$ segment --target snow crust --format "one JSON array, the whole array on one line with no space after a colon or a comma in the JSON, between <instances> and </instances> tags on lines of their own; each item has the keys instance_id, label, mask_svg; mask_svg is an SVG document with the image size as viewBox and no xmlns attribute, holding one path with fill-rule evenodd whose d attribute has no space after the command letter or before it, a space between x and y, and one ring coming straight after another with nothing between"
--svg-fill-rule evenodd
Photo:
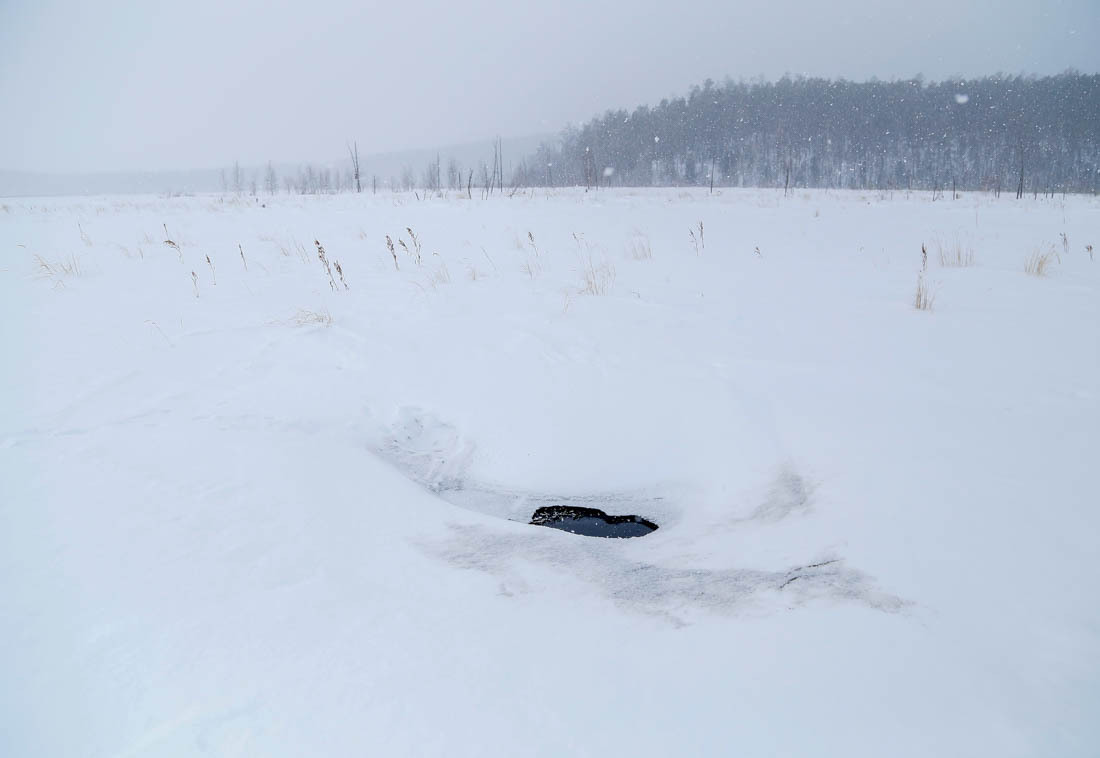
<instances>
[{"instance_id":1,"label":"snow crust","mask_svg":"<svg viewBox=\"0 0 1100 758\"><path fill-rule=\"evenodd\" d=\"M1085 248L1100 243L1100 202L1094 197L1025 198L850 192L556 190L482 199L379 196L9 199L0 201L0 334L0 754L7 756L594 755L1089 756L1100 746L1100 575L1096 470L1100 454L1100 267ZM539 505L570 503L651 518L661 529L638 540L597 540L525 524ZM911 306L925 244L934 310ZM1046 277L1027 276L1024 261L1037 252L1053 256ZM941 265L939 250L972 252L973 266ZM325 274L314 240L347 281Z\"/></svg>"}]
</instances>

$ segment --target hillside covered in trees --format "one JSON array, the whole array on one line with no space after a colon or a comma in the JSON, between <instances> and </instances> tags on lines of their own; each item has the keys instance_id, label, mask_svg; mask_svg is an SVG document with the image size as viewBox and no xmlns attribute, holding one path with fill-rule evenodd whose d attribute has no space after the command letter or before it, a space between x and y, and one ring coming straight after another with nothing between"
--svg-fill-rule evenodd
<instances>
[{"instance_id":1,"label":"hillside covered in trees","mask_svg":"<svg viewBox=\"0 0 1100 758\"><path fill-rule=\"evenodd\" d=\"M608 112L578 127L567 128L556 142L546 143L516 171L516 184L608 186L699 185L853 188L972 189L1018 192L1096 192L1100 183L1100 76L1070 72L1045 78L995 75L977 79L928 83L919 78L901 81L851 81L785 77L776 82L707 82L684 97L663 100L656 106Z\"/></svg>"}]
</instances>

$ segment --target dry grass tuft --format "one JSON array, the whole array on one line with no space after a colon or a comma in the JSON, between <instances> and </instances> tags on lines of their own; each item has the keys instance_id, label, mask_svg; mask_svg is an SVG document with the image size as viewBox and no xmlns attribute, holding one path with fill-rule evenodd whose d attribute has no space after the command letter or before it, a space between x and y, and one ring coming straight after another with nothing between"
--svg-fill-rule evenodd
<instances>
[{"instance_id":1,"label":"dry grass tuft","mask_svg":"<svg viewBox=\"0 0 1100 758\"><path fill-rule=\"evenodd\" d=\"M583 285L580 291L582 294L595 295L605 295L614 283L616 276L615 267L608 262L595 263L590 254L584 259L583 272Z\"/></svg>"},{"instance_id":2,"label":"dry grass tuft","mask_svg":"<svg viewBox=\"0 0 1100 758\"><path fill-rule=\"evenodd\" d=\"M164 224L165 237L164 244L177 252L181 264L184 262L181 248L179 244L170 237L165 223Z\"/></svg>"},{"instance_id":3,"label":"dry grass tuft","mask_svg":"<svg viewBox=\"0 0 1100 758\"><path fill-rule=\"evenodd\" d=\"M940 241L936 242L941 267L949 268L954 267L969 267L975 264L975 254L971 245L964 242L957 236L952 242L945 244Z\"/></svg>"},{"instance_id":4,"label":"dry grass tuft","mask_svg":"<svg viewBox=\"0 0 1100 758\"><path fill-rule=\"evenodd\" d=\"M419 239L411 227L406 227L406 230L409 234L413 244L415 252L414 255L417 266L422 265L422 246ZM401 246L405 247L403 241ZM409 252L409 250L406 246L406 251Z\"/></svg>"},{"instance_id":5,"label":"dry grass tuft","mask_svg":"<svg viewBox=\"0 0 1100 758\"><path fill-rule=\"evenodd\" d=\"M404 250L407 255L412 256L412 254L409 248L403 239L399 238L398 241L398 245Z\"/></svg>"},{"instance_id":6,"label":"dry grass tuft","mask_svg":"<svg viewBox=\"0 0 1100 758\"><path fill-rule=\"evenodd\" d=\"M926 246L922 244L921 253L922 265L918 276L918 280L913 302L916 309L922 311L932 311L936 293L929 286L926 281L925 276L927 272L927 250Z\"/></svg>"},{"instance_id":7,"label":"dry grass tuft","mask_svg":"<svg viewBox=\"0 0 1100 758\"><path fill-rule=\"evenodd\" d=\"M345 290L345 291L350 289L346 282L343 272L342 267L339 260L334 259L333 263L333 267L336 271L338 275L339 279Z\"/></svg>"},{"instance_id":8,"label":"dry grass tuft","mask_svg":"<svg viewBox=\"0 0 1100 758\"><path fill-rule=\"evenodd\" d=\"M290 243L284 242L278 245L281 254L286 257L290 257L292 253L296 255L301 262L308 264L310 261L310 256L305 246L293 237Z\"/></svg>"},{"instance_id":9,"label":"dry grass tuft","mask_svg":"<svg viewBox=\"0 0 1100 758\"><path fill-rule=\"evenodd\" d=\"M542 271L542 266L538 259L529 259L521 266L521 270L528 275L530 279L534 279L541 275Z\"/></svg>"},{"instance_id":10,"label":"dry grass tuft","mask_svg":"<svg viewBox=\"0 0 1100 758\"><path fill-rule=\"evenodd\" d=\"M1055 258L1056 252L1053 247L1044 252L1037 249L1025 260L1024 270L1027 274L1038 277L1042 277L1046 275L1048 269Z\"/></svg>"},{"instance_id":11,"label":"dry grass tuft","mask_svg":"<svg viewBox=\"0 0 1100 758\"><path fill-rule=\"evenodd\" d=\"M649 238L645 235L641 233L637 233L627 242L627 250L630 258L636 261L646 261L652 259L652 253Z\"/></svg>"},{"instance_id":12,"label":"dry grass tuft","mask_svg":"<svg viewBox=\"0 0 1100 758\"><path fill-rule=\"evenodd\" d=\"M395 270L399 270L399 266L395 248L392 240L390 236L386 234L386 244L389 251L393 259L395 267Z\"/></svg>"},{"instance_id":13,"label":"dry grass tuft","mask_svg":"<svg viewBox=\"0 0 1100 758\"><path fill-rule=\"evenodd\" d=\"M448 284L451 282L451 277L448 269L445 263L443 263L429 275L429 283L434 287L439 285Z\"/></svg>"},{"instance_id":14,"label":"dry grass tuft","mask_svg":"<svg viewBox=\"0 0 1100 758\"><path fill-rule=\"evenodd\" d=\"M36 277L49 279L55 287L64 287L64 278L73 277L80 277L84 275L84 270L78 257L74 253L56 262L48 261L39 255L35 255L35 261L37 266Z\"/></svg>"},{"instance_id":15,"label":"dry grass tuft","mask_svg":"<svg viewBox=\"0 0 1100 758\"><path fill-rule=\"evenodd\" d=\"M917 285L914 298L914 306L917 310L926 311L932 311L935 298L935 292L930 288L925 279L923 271L918 277Z\"/></svg>"},{"instance_id":16,"label":"dry grass tuft","mask_svg":"<svg viewBox=\"0 0 1100 758\"><path fill-rule=\"evenodd\" d=\"M330 289L333 291L338 291L331 267L327 258L326 252L324 248L317 239L314 243L316 247L319 259L328 277L330 285Z\"/></svg>"}]
</instances>

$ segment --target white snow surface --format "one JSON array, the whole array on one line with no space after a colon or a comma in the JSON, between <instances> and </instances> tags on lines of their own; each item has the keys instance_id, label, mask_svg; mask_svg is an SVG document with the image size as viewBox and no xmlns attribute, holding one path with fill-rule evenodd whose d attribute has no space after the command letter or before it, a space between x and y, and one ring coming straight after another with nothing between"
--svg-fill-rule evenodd
<instances>
[{"instance_id":1,"label":"white snow surface","mask_svg":"<svg viewBox=\"0 0 1100 758\"><path fill-rule=\"evenodd\" d=\"M483 198L412 196L97 198L0 200L0 331L0 756L545 756L584 755L1087 756L1100 752L1100 497L1100 266L1085 249L1100 244L1100 199L844 192L555 190ZM538 505L572 502L654 519L661 529L637 540L591 539L525 523ZM934 310L912 307L924 243ZM313 240L343 269L330 285ZM1026 258L1049 253L1045 277L1024 273ZM974 257L972 266L943 266L956 247Z\"/></svg>"}]
</instances>

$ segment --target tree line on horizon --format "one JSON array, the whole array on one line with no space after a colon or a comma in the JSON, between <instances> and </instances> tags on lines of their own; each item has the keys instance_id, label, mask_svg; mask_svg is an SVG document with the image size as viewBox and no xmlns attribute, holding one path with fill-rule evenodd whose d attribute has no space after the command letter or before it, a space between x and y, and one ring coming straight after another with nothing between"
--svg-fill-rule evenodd
<instances>
[{"instance_id":1,"label":"tree line on horizon","mask_svg":"<svg viewBox=\"0 0 1100 758\"><path fill-rule=\"evenodd\" d=\"M999 193L1096 192L1100 184L1100 76L1068 72L1054 76L1034 77L995 75L974 79L925 82L920 76L908 80L859 82L786 76L774 82L710 81L692 88L688 96L662 100L656 107L640 106L631 111L613 109L577 127L569 127L512 172L515 186L707 186L864 189L984 190Z\"/></svg>"},{"instance_id":2,"label":"tree line on horizon","mask_svg":"<svg viewBox=\"0 0 1100 758\"><path fill-rule=\"evenodd\" d=\"M1100 188L1100 75L1068 72L1046 77L993 75L975 79L926 82L919 76L908 80L858 82L786 76L774 82L726 80L721 86L711 80L692 88L687 96L664 99L656 106L639 106L632 111L611 110L578 126L566 127L557 139L543 143L533 155L505 163L500 139L492 143L492 158L466 168L451 156L444 165L439 154L419 173L407 164L394 176L366 175L360 164L358 145L348 144L348 167L302 165L279 176L270 163L261 171L243 171L238 163L221 174L221 191L250 192L313 194L390 191L458 192L472 197L473 186L484 196L532 187L688 186L930 190L934 193L962 190L1023 193L1096 193Z\"/></svg>"}]
</instances>

